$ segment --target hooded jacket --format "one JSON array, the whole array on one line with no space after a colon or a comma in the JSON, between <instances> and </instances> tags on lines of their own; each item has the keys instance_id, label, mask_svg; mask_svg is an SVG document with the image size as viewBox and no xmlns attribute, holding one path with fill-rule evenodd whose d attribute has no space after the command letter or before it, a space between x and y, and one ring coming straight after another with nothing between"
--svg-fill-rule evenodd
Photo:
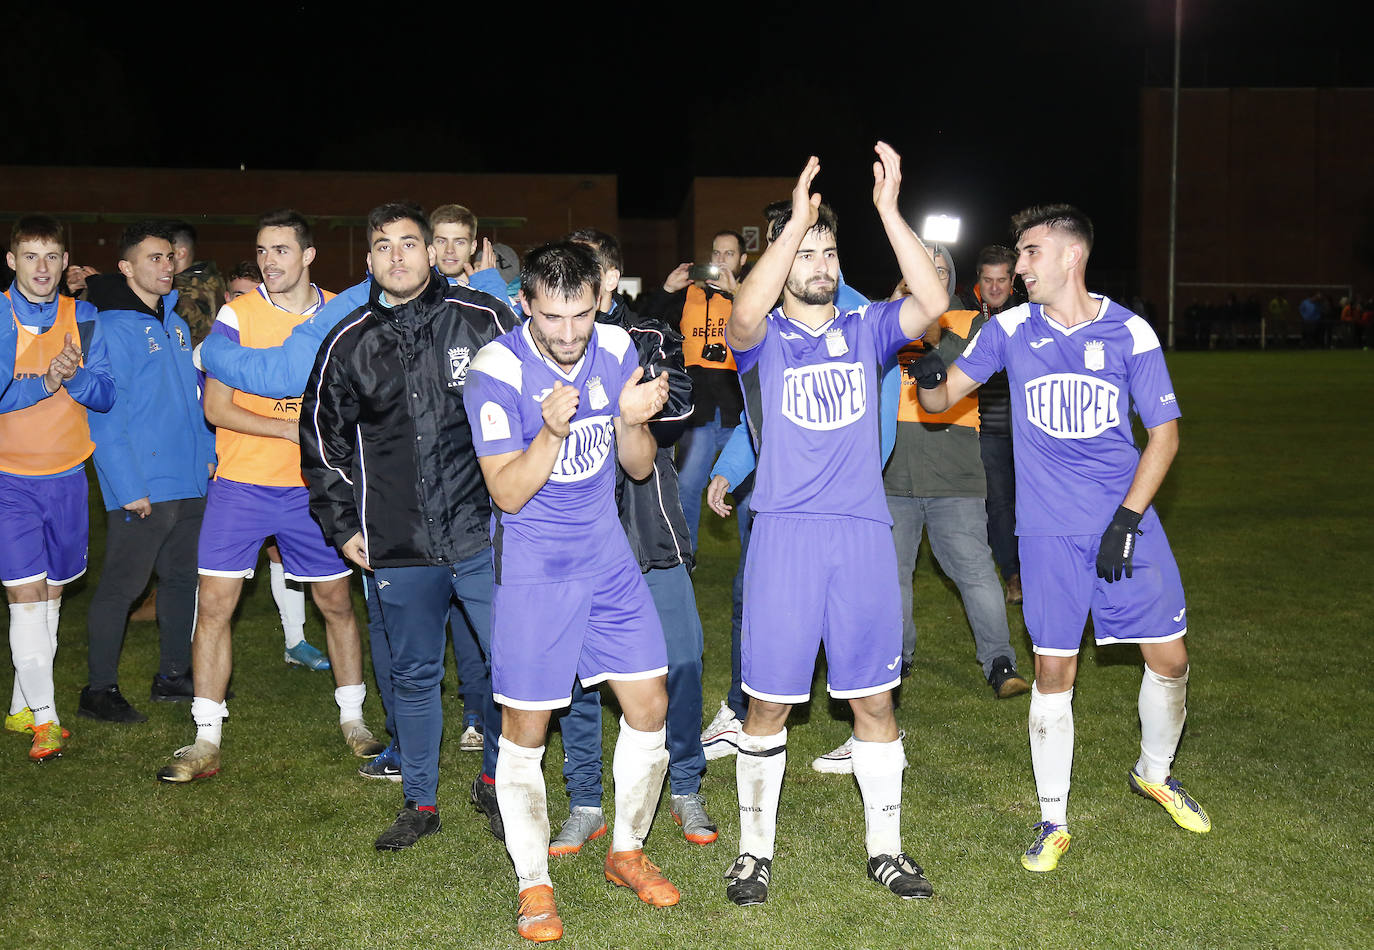
<instances>
[{"instance_id":1,"label":"hooded jacket","mask_svg":"<svg viewBox=\"0 0 1374 950\"><path fill-rule=\"evenodd\" d=\"M145 497L152 503L204 496L215 457L213 434L204 418L197 373L192 361L190 331L184 320L175 313L176 291L158 300L157 309L149 308L125 282L105 282L91 287L88 299L96 306L115 386L115 401L108 411L89 413L90 434L95 444L94 461L106 509L112 511Z\"/></svg>"},{"instance_id":2,"label":"hooded jacket","mask_svg":"<svg viewBox=\"0 0 1374 950\"><path fill-rule=\"evenodd\" d=\"M311 510L330 542L339 547L361 531L372 567L397 567L453 564L489 548L490 501L474 449L462 395L469 363L481 347L516 325L509 308L487 294L448 283L433 273L418 297L394 308L383 304L381 286L373 283L368 302L340 322L324 339L304 393L300 430L302 470L310 491Z\"/></svg>"}]
</instances>

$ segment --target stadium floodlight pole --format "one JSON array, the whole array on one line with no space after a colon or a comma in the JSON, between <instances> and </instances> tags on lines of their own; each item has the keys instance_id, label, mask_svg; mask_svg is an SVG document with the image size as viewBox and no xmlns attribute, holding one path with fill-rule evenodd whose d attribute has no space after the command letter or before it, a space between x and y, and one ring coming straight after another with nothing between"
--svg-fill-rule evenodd
<instances>
[{"instance_id":1,"label":"stadium floodlight pole","mask_svg":"<svg viewBox=\"0 0 1374 950\"><path fill-rule=\"evenodd\" d=\"M1170 217L1169 222L1167 324L1166 344L1171 352L1175 347L1176 263L1178 172L1178 147L1179 131L1182 6L1183 0L1175 0L1173 99L1170 184Z\"/></svg>"}]
</instances>

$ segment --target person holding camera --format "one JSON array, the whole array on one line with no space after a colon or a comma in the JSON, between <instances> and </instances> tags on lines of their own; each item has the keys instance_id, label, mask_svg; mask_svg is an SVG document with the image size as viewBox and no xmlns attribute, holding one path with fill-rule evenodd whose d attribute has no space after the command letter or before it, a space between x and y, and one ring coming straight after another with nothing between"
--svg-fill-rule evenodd
<instances>
[{"instance_id":1,"label":"person holding camera","mask_svg":"<svg viewBox=\"0 0 1374 950\"><path fill-rule=\"evenodd\" d=\"M733 230L722 230L713 235L710 264L682 263L669 274L661 288L650 294L642 309L646 314L663 320L682 334L684 361L692 381L694 409L689 426L678 442L676 456L682 505L694 554L697 546L702 496L709 479L712 463L740 421L743 403L735 362L725 342L725 328L747 256L742 235Z\"/></svg>"}]
</instances>

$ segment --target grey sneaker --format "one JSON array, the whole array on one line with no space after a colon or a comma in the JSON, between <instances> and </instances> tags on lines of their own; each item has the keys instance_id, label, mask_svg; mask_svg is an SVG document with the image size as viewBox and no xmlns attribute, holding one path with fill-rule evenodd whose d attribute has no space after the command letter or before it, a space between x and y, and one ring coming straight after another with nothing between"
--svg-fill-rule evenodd
<instances>
[{"instance_id":1,"label":"grey sneaker","mask_svg":"<svg viewBox=\"0 0 1374 950\"><path fill-rule=\"evenodd\" d=\"M460 735L459 744L460 751L469 752L481 752L484 748L484 734L473 724L468 724Z\"/></svg>"},{"instance_id":2,"label":"grey sneaker","mask_svg":"<svg viewBox=\"0 0 1374 950\"><path fill-rule=\"evenodd\" d=\"M852 734L845 742L835 749L813 760L812 767L817 772L829 774L853 774L852 753L854 738ZM899 741L905 740L905 730L899 730ZM909 766L909 761L904 758L904 766Z\"/></svg>"},{"instance_id":3,"label":"grey sneaker","mask_svg":"<svg viewBox=\"0 0 1374 950\"><path fill-rule=\"evenodd\" d=\"M575 854L579 852L585 842L595 839L605 834L608 830L602 809L598 807L584 806L572 807L569 817L565 819L558 834L550 842L548 852L550 856L559 856Z\"/></svg>"},{"instance_id":4,"label":"grey sneaker","mask_svg":"<svg viewBox=\"0 0 1374 950\"><path fill-rule=\"evenodd\" d=\"M705 809L703 796L698 793L683 795L670 795L670 810L673 820L682 828L685 839L695 844L706 845L713 843L718 838L718 828L709 818Z\"/></svg>"},{"instance_id":5,"label":"grey sneaker","mask_svg":"<svg viewBox=\"0 0 1374 950\"><path fill-rule=\"evenodd\" d=\"M346 742L356 756L364 758L373 758L385 750L386 744L377 740L362 720L359 719L341 723L340 727Z\"/></svg>"}]
</instances>

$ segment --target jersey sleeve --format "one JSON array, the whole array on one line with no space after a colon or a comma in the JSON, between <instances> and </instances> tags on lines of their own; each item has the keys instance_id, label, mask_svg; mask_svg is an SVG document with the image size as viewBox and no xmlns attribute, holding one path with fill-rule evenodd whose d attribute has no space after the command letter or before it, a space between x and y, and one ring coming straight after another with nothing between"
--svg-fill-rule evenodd
<instances>
[{"instance_id":1,"label":"jersey sleeve","mask_svg":"<svg viewBox=\"0 0 1374 950\"><path fill-rule=\"evenodd\" d=\"M519 358L498 341L483 346L471 365L464 388L464 407L469 421L475 453L480 457L522 451L526 448L520 411L519 372Z\"/></svg>"},{"instance_id":2,"label":"jersey sleeve","mask_svg":"<svg viewBox=\"0 0 1374 950\"><path fill-rule=\"evenodd\" d=\"M1008 337L996 319L987 322L970 341L964 351L955 361L954 365L980 385L1005 366L1005 348Z\"/></svg>"},{"instance_id":3,"label":"jersey sleeve","mask_svg":"<svg viewBox=\"0 0 1374 950\"><path fill-rule=\"evenodd\" d=\"M1146 320L1134 315L1125 322L1132 335L1133 349L1128 361L1131 399L1143 425L1148 429L1176 419L1181 416L1170 377L1157 336Z\"/></svg>"},{"instance_id":4,"label":"jersey sleeve","mask_svg":"<svg viewBox=\"0 0 1374 950\"><path fill-rule=\"evenodd\" d=\"M869 333L873 334L879 357L884 364L903 346L911 341L900 325L900 312L903 299L893 301L884 301L870 304L861 311L863 325Z\"/></svg>"},{"instance_id":5,"label":"jersey sleeve","mask_svg":"<svg viewBox=\"0 0 1374 950\"><path fill-rule=\"evenodd\" d=\"M743 373L754 368L758 362L769 337L774 332L771 314L764 321L764 335L757 344L742 350L730 345L727 337L727 346L730 350L735 360L737 371Z\"/></svg>"}]
</instances>

